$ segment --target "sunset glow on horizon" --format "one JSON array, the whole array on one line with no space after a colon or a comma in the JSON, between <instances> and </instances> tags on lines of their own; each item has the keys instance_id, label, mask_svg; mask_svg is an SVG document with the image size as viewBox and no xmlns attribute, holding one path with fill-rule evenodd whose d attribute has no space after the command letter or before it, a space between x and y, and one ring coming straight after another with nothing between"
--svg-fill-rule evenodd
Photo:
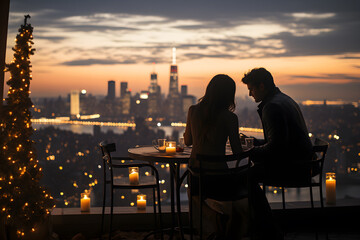
<instances>
[{"instance_id":1,"label":"sunset glow on horizon","mask_svg":"<svg viewBox=\"0 0 360 240\"><path fill-rule=\"evenodd\" d=\"M66 0L61 4L38 0L33 1L32 6L26 6L24 0L11 1L6 61L10 63L13 53L14 39L26 13L31 15L30 22L34 28L34 41L35 55L31 57L33 76L31 87L32 97L49 97L66 96L73 89L86 89L89 94L106 96L108 80L116 80L116 94L119 95L119 86L121 81L126 81L133 93L148 89L150 82L150 74L155 70L158 74L158 80L162 93L168 94L170 67L172 60L172 48L176 46L179 71L179 85L188 85L188 93L201 98L209 81L215 74L224 73L232 77L237 82L237 95L242 96L247 95L247 88L240 82L244 72L256 67L265 67L273 74L276 84L283 90L297 100L339 100L359 101L360 83L360 34L358 30L360 25L360 5L355 1L344 2L340 9L336 1L324 1L327 7L308 6L307 2L281 5L281 1L276 1L265 12L249 4L233 2L221 5L215 1L207 1L206 6L199 3L182 4L176 1L172 4L162 1L156 2L138 1L134 3L126 1L122 2L107 0L101 3L91 1L83 6ZM7 72L5 80L10 78Z\"/></svg>"}]
</instances>

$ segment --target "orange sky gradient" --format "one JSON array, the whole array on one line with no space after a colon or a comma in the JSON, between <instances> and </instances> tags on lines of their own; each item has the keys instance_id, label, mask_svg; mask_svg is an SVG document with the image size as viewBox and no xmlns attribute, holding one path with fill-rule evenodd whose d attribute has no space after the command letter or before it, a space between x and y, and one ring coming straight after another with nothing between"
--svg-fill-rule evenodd
<instances>
[{"instance_id":1,"label":"orange sky gradient","mask_svg":"<svg viewBox=\"0 0 360 240\"><path fill-rule=\"evenodd\" d=\"M201 98L210 79L216 74L223 73L232 77L237 82L237 96L247 95L247 87L240 82L244 72L256 67L265 67L273 74L276 84L287 93L298 100L310 99L315 100L327 99L332 100L341 99L358 101L360 96L360 50L346 42L347 36L343 42L336 42L336 34L342 23L329 25L327 21L335 21L343 14L329 10L322 13L315 11L284 11L282 17L287 20L253 16L252 20L230 19L223 24L223 19L208 19L184 17L173 18L157 13L113 13L109 12L67 13L61 13L58 6L51 10L42 0L36 0L44 9L27 10L32 17L29 21L34 27L34 41L35 55L31 57L33 68L33 79L31 83L32 97L49 97L66 96L73 89L86 89L88 93L95 95L107 95L107 80L116 80L116 93L119 97L120 81L127 81L129 89L134 93L147 90L150 83L150 74L155 70L158 74L158 82L164 94L168 93L172 47L177 47L177 61L179 76L179 85L188 85L188 93ZM23 21L23 10L16 4L12 4L10 11L7 57L5 61L10 62L12 58L14 41L17 29ZM336 44L337 51L332 51L334 46L325 46L327 37ZM360 17L355 18L350 20L360 24ZM350 32L356 40L360 36ZM9 73L5 73L5 80L9 79ZM52 21L43 19L54 19L54 12L57 17ZM324 50L321 43L319 37L324 43ZM312 46L317 40L320 44ZM5 96L8 89L5 85ZM155 61L156 67L151 63Z\"/></svg>"}]
</instances>

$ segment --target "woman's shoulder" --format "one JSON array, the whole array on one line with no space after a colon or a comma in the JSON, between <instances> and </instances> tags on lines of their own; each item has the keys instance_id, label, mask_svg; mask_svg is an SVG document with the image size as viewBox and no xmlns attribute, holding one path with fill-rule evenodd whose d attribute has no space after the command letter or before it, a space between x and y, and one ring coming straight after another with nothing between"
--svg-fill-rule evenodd
<instances>
[{"instance_id":1,"label":"woman's shoulder","mask_svg":"<svg viewBox=\"0 0 360 240\"><path fill-rule=\"evenodd\" d=\"M189 108L188 112L190 113L196 111L200 110L199 109L199 104L194 104L196 105L191 105Z\"/></svg>"},{"instance_id":2,"label":"woman's shoulder","mask_svg":"<svg viewBox=\"0 0 360 240\"><path fill-rule=\"evenodd\" d=\"M219 118L218 118L221 123L227 125L225 126L229 126L234 124L238 122L238 118L236 114L228 110L222 110L224 111L219 112Z\"/></svg>"},{"instance_id":3,"label":"woman's shoulder","mask_svg":"<svg viewBox=\"0 0 360 240\"><path fill-rule=\"evenodd\" d=\"M220 116L223 116L224 118L233 119L238 119L237 115L233 112L228 110L224 110L220 112Z\"/></svg>"}]
</instances>

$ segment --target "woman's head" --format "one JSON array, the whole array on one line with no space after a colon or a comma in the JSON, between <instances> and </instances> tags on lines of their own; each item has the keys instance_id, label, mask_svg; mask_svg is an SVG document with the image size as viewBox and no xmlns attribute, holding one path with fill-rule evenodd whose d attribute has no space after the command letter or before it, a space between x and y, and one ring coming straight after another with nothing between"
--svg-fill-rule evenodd
<instances>
[{"instance_id":1,"label":"woman's head","mask_svg":"<svg viewBox=\"0 0 360 240\"><path fill-rule=\"evenodd\" d=\"M236 87L235 81L227 75L223 74L218 74L212 78L208 85L206 89L205 95L199 100L202 103L207 105L214 110L227 109L231 111L235 111L235 102L234 102Z\"/></svg>"}]
</instances>

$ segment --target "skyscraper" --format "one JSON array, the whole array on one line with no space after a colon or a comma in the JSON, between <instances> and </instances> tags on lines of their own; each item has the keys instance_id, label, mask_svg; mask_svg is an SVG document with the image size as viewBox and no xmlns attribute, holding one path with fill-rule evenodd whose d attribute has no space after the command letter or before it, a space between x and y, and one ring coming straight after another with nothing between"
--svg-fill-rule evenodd
<instances>
[{"instance_id":1,"label":"skyscraper","mask_svg":"<svg viewBox=\"0 0 360 240\"><path fill-rule=\"evenodd\" d=\"M160 104L161 106L161 89L157 82L157 74L154 69L150 76L149 96L148 101L148 112L149 116L153 117L157 117L161 111Z\"/></svg>"},{"instance_id":2,"label":"skyscraper","mask_svg":"<svg viewBox=\"0 0 360 240\"><path fill-rule=\"evenodd\" d=\"M173 53L172 60L172 64L170 68L170 77L169 92L169 96L178 94L178 68L176 64L176 49L175 47L172 49Z\"/></svg>"},{"instance_id":3,"label":"skyscraper","mask_svg":"<svg viewBox=\"0 0 360 240\"><path fill-rule=\"evenodd\" d=\"M123 97L125 97L125 95L128 90L127 91L128 87L128 82L121 82L120 85L120 95L121 99Z\"/></svg>"},{"instance_id":4,"label":"skyscraper","mask_svg":"<svg viewBox=\"0 0 360 240\"><path fill-rule=\"evenodd\" d=\"M176 121L180 119L183 114L183 112L181 108L181 99L178 88L178 68L176 64L176 48L173 48L172 51L173 55L172 56L172 63L170 67L170 75L169 92L167 102L168 100L168 116L170 121Z\"/></svg>"},{"instance_id":5,"label":"skyscraper","mask_svg":"<svg viewBox=\"0 0 360 240\"><path fill-rule=\"evenodd\" d=\"M187 88L188 90L188 86L186 85L181 85L181 95L182 97L188 95L187 90L188 92Z\"/></svg>"},{"instance_id":6,"label":"skyscraper","mask_svg":"<svg viewBox=\"0 0 360 240\"><path fill-rule=\"evenodd\" d=\"M72 118L76 118L80 113L80 92L77 90L72 90L70 96L70 115Z\"/></svg>"},{"instance_id":7,"label":"skyscraper","mask_svg":"<svg viewBox=\"0 0 360 240\"><path fill-rule=\"evenodd\" d=\"M155 61L153 64L153 71L150 76L150 80L149 93L152 94L156 94L160 92L160 90L159 92L160 86L158 84L157 79L158 81L157 76L157 74L155 70Z\"/></svg>"},{"instance_id":8,"label":"skyscraper","mask_svg":"<svg viewBox=\"0 0 360 240\"><path fill-rule=\"evenodd\" d=\"M156 93L158 90L157 77L157 73L153 72L152 74L151 72L150 83L149 92L152 93Z\"/></svg>"},{"instance_id":9,"label":"skyscraper","mask_svg":"<svg viewBox=\"0 0 360 240\"><path fill-rule=\"evenodd\" d=\"M111 80L109 81L108 82L108 89L107 98L111 100L115 99L115 81Z\"/></svg>"}]
</instances>

